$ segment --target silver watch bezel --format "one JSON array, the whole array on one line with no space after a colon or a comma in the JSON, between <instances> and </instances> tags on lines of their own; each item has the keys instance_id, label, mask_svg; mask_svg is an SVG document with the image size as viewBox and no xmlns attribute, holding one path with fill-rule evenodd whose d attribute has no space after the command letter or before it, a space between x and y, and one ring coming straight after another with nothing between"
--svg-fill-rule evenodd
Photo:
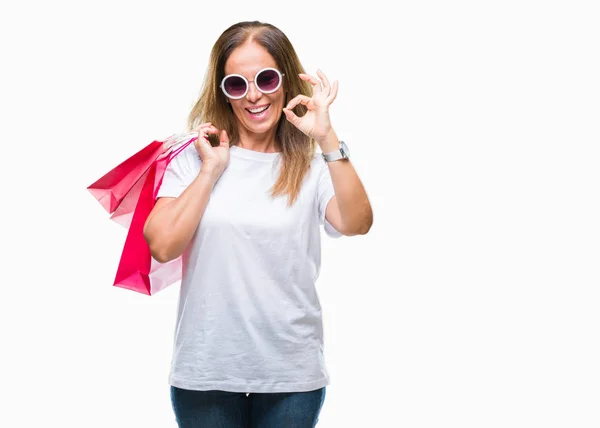
<instances>
[{"instance_id":1,"label":"silver watch bezel","mask_svg":"<svg viewBox=\"0 0 600 428\"><path fill-rule=\"evenodd\" d=\"M349 150L345 142L340 140L338 149L323 155L324 160L327 162L331 162L343 159L349 159L350 155Z\"/></svg>"}]
</instances>

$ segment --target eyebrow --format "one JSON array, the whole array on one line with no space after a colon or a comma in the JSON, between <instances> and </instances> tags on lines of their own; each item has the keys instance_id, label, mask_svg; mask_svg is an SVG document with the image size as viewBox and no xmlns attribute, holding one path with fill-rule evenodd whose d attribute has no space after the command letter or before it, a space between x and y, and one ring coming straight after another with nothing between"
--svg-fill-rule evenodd
<instances>
[{"instance_id":1,"label":"eyebrow","mask_svg":"<svg viewBox=\"0 0 600 428\"><path fill-rule=\"evenodd\" d=\"M260 71L266 68L273 68L278 70L281 72L282 72L278 66L262 66L252 73L252 77L254 77L258 71ZM238 74L243 76L250 80L247 75L247 74L240 72L233 72L227 73L224 69L225 75L226 76L232 74Z\"/></svg>"}]
</instances>

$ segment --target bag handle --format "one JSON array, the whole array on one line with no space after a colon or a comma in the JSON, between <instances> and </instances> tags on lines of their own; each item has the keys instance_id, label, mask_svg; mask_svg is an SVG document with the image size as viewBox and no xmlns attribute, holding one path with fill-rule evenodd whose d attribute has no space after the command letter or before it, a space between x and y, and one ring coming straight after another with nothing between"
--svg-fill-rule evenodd
<instances>
[{"instance_id":1,"label":"bag handle","mask_svg":"<svg viewBox=\"0 0 600 428\"><path fill-rule=\"evenodd\" d=\"M168 158L168 163L192 142L198 139L198 133L187 133L179 135L175 134L172 136L167 138L163 143L164 146L162 154L156 159L163 159Z\"/></svg>"},{"instance_id":2,"label":"bag handle","mask_svg":"<svg viewBox=\"0 0 600 428\"><path fill-rule=\"evenodd\" d=\"M192 137L188 134L188 135L183 141L186 139L191 137L189 140L176 149L172 151L171 152L169 156L169 162L174 158L190 144L199 138L197 137L199 136Z\"/></svg>"}]
</instances>

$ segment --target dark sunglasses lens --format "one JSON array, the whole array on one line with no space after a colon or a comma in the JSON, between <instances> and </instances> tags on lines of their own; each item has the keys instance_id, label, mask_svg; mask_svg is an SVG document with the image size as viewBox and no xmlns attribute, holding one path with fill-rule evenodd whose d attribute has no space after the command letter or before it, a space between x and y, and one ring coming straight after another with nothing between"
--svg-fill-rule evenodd
<instances>
[{"instance_id":1,"label":"dark sunglasses lens","mask_svg":"<svg viewBox=\"0 0 600 428\"><path fill-rule=\"evenodd\" d=\"M232 97L238 97L243 96L246 91L246 82L241 78L237 76L231 76L226 79L223 86L226 92Z\"/></svg>"},{"instance_id":2,"label":"dark sunglasses lens","mask_svg":"<svg viewBox=\"0 0 600 428\"><path fill-rule=\"evenodd\" d=\"M280 78L277 72L273 70L265 70L260 73L256 78L256 84L261 91L267 92L271 92L275 90L278 86L280 82Z\"/></svg>"}]
</instances>

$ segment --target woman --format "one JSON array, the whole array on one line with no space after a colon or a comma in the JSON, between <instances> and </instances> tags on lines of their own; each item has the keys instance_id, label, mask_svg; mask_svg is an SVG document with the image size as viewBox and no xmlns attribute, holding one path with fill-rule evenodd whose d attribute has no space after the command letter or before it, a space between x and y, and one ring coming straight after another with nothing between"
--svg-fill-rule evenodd
<instances>
[{"instance_id":1,"label":"woman","mask_svg":"<svg viewBox=\"0 0 600 428\"><path fill-rule=\"evenodd\" d=\"M331 236L366 234L372 223L372 210L364 189L330 123L328 108L337 95L337 82L331 84L320 70L317 78L305 73L291 43L281 31L272 25L258 22L241 22L224 31L213 47L202 94L189 115L188 131L198 133L200 138L181 152L168 166L157 199L143 231L155 259L163 263L183 255L183 269L170 379L172 406L180 427L315 427L329 380L324 360L321 309L314 285L320 270L320 226ZM219 144L213 147L207 137L219 136ZM315 152L317 144L328 160Z\"/></svg>"}]
</instances>

